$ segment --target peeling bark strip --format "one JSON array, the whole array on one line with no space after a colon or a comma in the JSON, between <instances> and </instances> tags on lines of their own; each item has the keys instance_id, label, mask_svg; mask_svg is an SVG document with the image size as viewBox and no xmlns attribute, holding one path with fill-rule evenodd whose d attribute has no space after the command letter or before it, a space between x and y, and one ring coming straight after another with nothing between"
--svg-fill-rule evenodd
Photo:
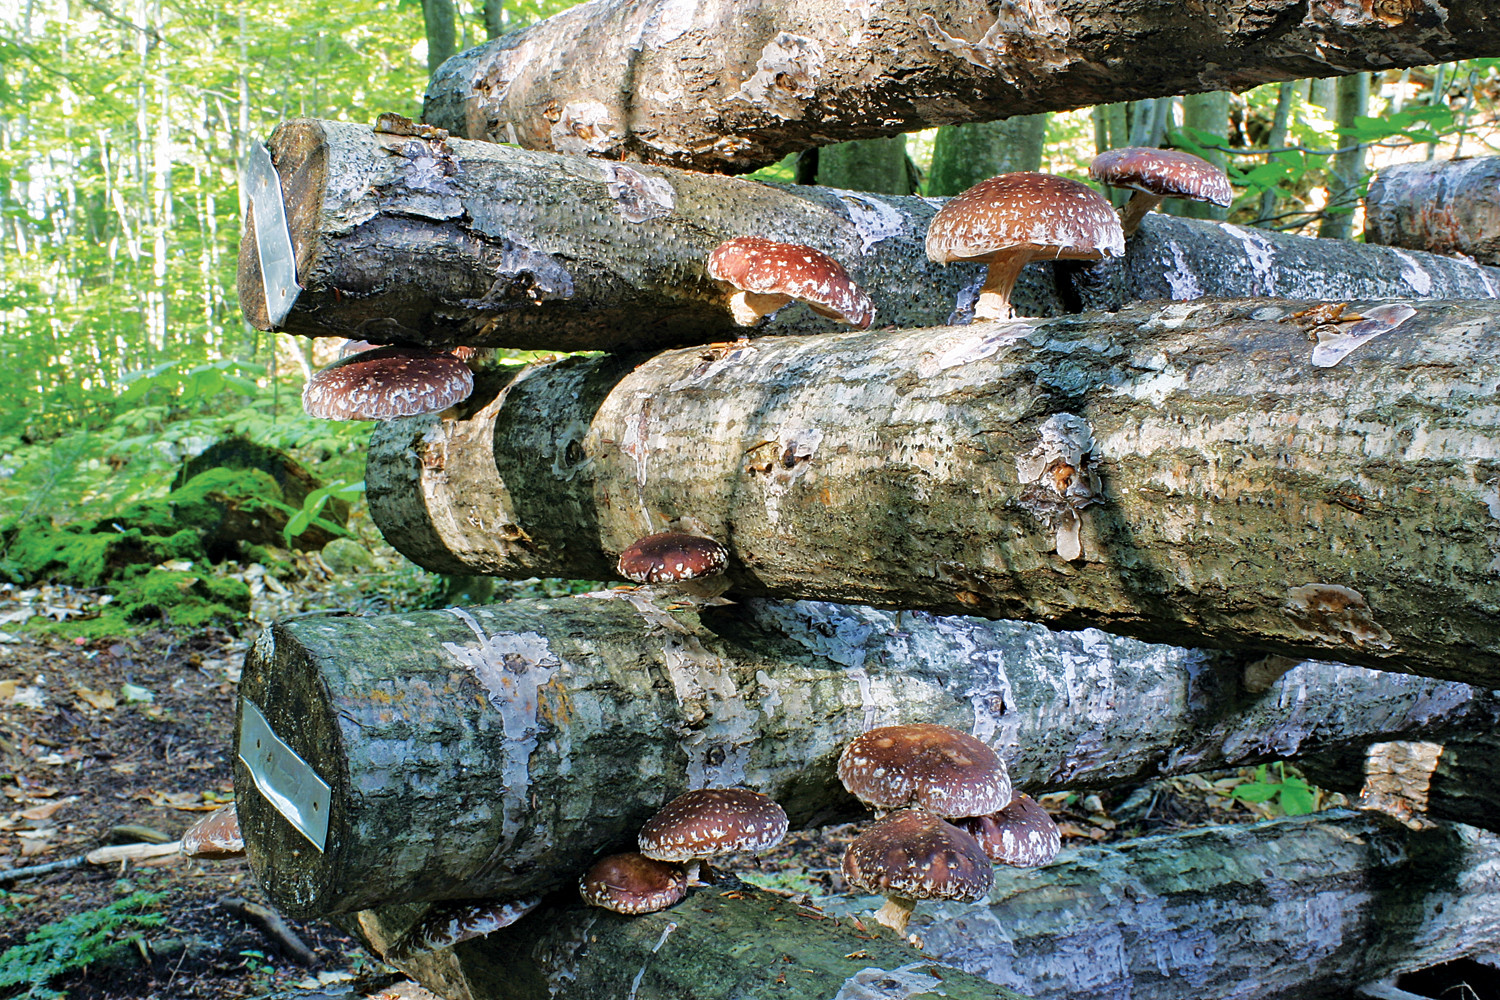
<instances>
[{"instance_id":1,"label":"peeling bark strip","mask_svg":"<svg viewBox=\"0 0 1500 1000\"><path fill-rule=\"evenodd\" d=\"M1366 200L1366 242L1449 254L1461 253L1487 264L1500 263L1500 157L1485 157L1472 159L1398 164L1381 170L1372 182Z\"/></svg>"},{"instance_id":2,"label":"peeling bark strip","mask_svg":"<svg viewBox=\"0 0 1500 1000\"><path fill-rule=\"evenodd\" d=\"M1235 0L1206 6L1154 0L1109 4L1029 0L969 0L938 4L908 0L595 0L446 60L429 83L424 119L470 138L518 143L527 148L659 163L724 173L742 173L813 145L895 134L936 126L1203 91L1239 90L1262 83L1450 61L1500 52L1500 24L1481 0Z\"/></svg>"},{"instance_id":3,"label":"peeling bark strip","mask_svg":"<svg viewBox=\"0 0 1500 1000\"><path fill-rule=\"evenodd\" d=\"M602 358L527 369L505 386L478 389L465 419L414 418L382 424L373 434L367 476L372 514L389 541L433 571L604 579L611 553L681 517L693 517L731 548L728 576L743 595L802 597L1106 628L1153 641L1226 646L1246 644L1293 656L1318 656L1500 687L1500 307L1478 303L1348 308L1372 316L1304 332L1291 314L1302 304L1235 301L1130 307L1114 315L923 330L759 339L748 348L672 351L641 363Z\"/></svg>"},{"instance_id":4,"label":"peeling bark strip","mask_svg":"<svg viewBox=\"0 0 1500 1000\"><path fill-rule=\"evenodd\" d=\"M934 265L925 255L924 232L940 200L874 195L813 187L784 187L671 170L536 154L490 144L381 132L353 124L303 120L284 124L270 141L285 194L302 291L283 325L289 333L441 346L455 343L554 350L652 348L740 336L728 310L729 289L706 277L706 260L713 247L731 235L758 235L812 245L839 260L875 302L878 326L945 323L965 297L971 306L984 265ZM1120 263L1078 275L1086 308L1112 310L1137 299L1254 295L1338 299L1366 297L1479 298L1500 292L1500 272L1437 256L1152 216ZM1026 268L1014 298L1027 315L1063 314L1050 263ZM253 229L246 227L239 279L242 305L251 324L267 328ZM759 330L775 333L841 328L800 305L786 308Z\"/></svg>"},{"instance_id":5,"label":"peeling bark strip","mask_svg":"<svg viewBox=\"0 0 1500 1000\"><path fill-rule=\"evenodd\" d=\"M1115 846L1065 849L1054 863L1038 870L995 869L996 885L987 901L974 904L919 903L909 928L922 942L919 952L1040 1000L1188 1000L1232 995L1237 1000L1353 996L1360 984L1500 948L1500 919L1493 902L1500 890L1500 837L1460 826L1414 832L1377 813L1326 812L1304 817L1141 838ZM865 916L861 932L851 923L855 915L879 905L878 898L825 897L817 914L739 886L702 888L683 904L648 916L627 919L558 901L499 933L434 955L411 972L430 989L475 1000L551 1000L556 996L622 997L642 969L642 994L665 1000L741 995L734 986L775 990L747 995L881 1000L915 995L871 973L865 991L801 993L805 967L818 969L825 942L841 938L852 963L889 972L915 960L893 955L894 935ZM412 915L392 910L360 913L357 931L377 946L412 920ZM764 954L795 956L779 968L754 964ZM694 989L699 976L712 976L715 989ZM938 989L955 996L946 979ZM787 982L772 987L782 970Z\"/></svg>"},{"instance_id":6,"label":"peeling bark strip","mask_svg":"<svg viewBox=\"0 0 1500 1000\"><path fill-rule=\"evenodd\" d=\"M733 997L742 1000L900 1000L947 997L951 1000L1026 1000L1017 993L937 961L890 935L880 936L740 882L731 880L696 889L686 900L665 911L631 918L581 905L574 895L562 897L503 931L400 965L415 980L445 997L467 1000L554 1000L558 997L681 1000ZM340 923L379 953L412 918L404 909L390 908L341 919Z\"/></svg>"},{"instance_id":7,"label":"peeling bark strip","mask_svg":"<svg viewBox=\"0 0 1500 1000\"><path fill-rule=\"evenodd\" d=\"M243 673L241 696L261 709L274 732L329 786L326 849L316 851L237 766L239 820L252 865L270 897L290 915L317 915L405 901L530 894L576 879L596 853L624 847L659 806L687 788L741 785L771 794L798 824L816 815L860 812L834 776L838 752L855 735L875 726L914 721L946 723L977 735L1005 757L1018 788L1077 787L1344 750L1384 738L1442 739L1493 717L1493 701L1464 685L1310 661L1273 680L1231 656L1155 646L1094 632L1057 634L1038 626L817 604L750 601L722 608L667 611L638 591L377 618L310 619L275 625L257 640Z\"/></svg>"}]
</instances>

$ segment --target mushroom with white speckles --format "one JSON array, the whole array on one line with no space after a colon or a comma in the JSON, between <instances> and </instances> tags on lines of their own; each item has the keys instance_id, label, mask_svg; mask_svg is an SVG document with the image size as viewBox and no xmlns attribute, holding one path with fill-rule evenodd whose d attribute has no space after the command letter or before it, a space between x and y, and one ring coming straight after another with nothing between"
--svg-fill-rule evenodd
<instances>
[{"instance_id":1,"label":"mushroom with white speckles","mask_svg":"<svg viewBox=\"0 0 1500 1000\"><path fill-rule=\"evenodd\" d=\"M473 375L467 365L452 354L398 347L382 347L353 354L317 372L306 384L303 391L304 410L312 416L334 420L387 419L443 411L468 397L473 390Z\"/></svg>"},{"instance_id":2,"label":"mushroom with white speckles","mask_svg":"<svg viewBox=\"0 0 1500 1000\"><path fill-rule=\"evenodd\" d=\"M921 723L875 728L853 739L841 753L837 769L840 780L849 791L866 804L880 811L918 805L942 817L978 816L997 811L1012 801L1012 789L1006 766L994 750L978 738L944 725Z\"/></svg>"},{"instance_id":3,"label":"mushroom with white speckles","mask_svg":"<svg viewBox=\"0 0 1500 1000\"><path fill-rule=\"evenodd\" d=\"M687 792L668 803L641 829L638 840L641 853L655 860L689 863L688 878L690 883L697 882L700 862L721 853L766 850L781 842L788 830L788 819L781 807L769 796L743 788L703 788Z\"/></svg>"},{"instance_id":4,"label":"mushroom with white speckles","mask_svg":"<svg viewBox=\"0 0 1500 1000\"><path fill-rule=\"evenodd\" d=\"M853 840L846 850L842 870L851 887L884 895L887 901L875 915L876 921L902 934L917 900L928 899L971 901L984 897L994 883L990 861L978 842L968 833L922 809L906 809L889 814Z\"/></svg>"},{"instance_id":5,"label":"mushroom with white speckles","mask_svg":"<svg viewBox=\"0 0 1500 1000\"><path fill-rule=\"evenodd\" d=\"M712 538L681 532L662 532L641 538L621 552L617 564L617 572L623 577L639 584L676 584L683 590L701 597L715 597L728 587L723 575L728 563L728 549Z\"/></svg>"},{"instance_id":6,"label":"mushroom with white speckles","mask_svg":"<svg viewBox=\"0 0 1500 1000\"><path fill-rule=\"evenodd\" d=\"M974 836L990 859L995 862L1017 867L1037 867L1051 863L1061 848L1061 835L1057 824L1039 803L1023 793L1018 793L1008 806L988 815L953 819L953 824Z\"/></svg>"},{"instance_id":7,"label":"mushroom with white speckles","mask_svg":"<svg viewBox=\"0 0 1500 1000\"><path fill-rule=\"evenodd\" d=\"M579 882L580 895L587 904L627 915L638 915L662 910L681 900L686 894L688 879L684 868L677 864L653 859L637 852L626 852L607 856L598 860Z\"/></svg>"},{"instance_id":8,"label":"mushroom with white speckles","mask_svg":"<svg viewBox=\"0 0 1500 1000\"><path fill-rule=\"evenodd\" d=\"M1094 260L1124 254L1124 239L1118 219L1110 203L1086 184L1038 172L1013 172L989 178L960 193L943 206L930 222L926 240L927 257L940 264L958 261L987 263L989 268L974 311L975 320L1010 319L1016 315L1009 299L1023 266L1033 259L1064 260Z\"/></svg>"},{"instance_id":9,"label":"mushroom with white speckles","mask_svg":"<svg viewBox=\"0 0 1500 1000\"><path fill-rule=\"evenodd\" d=\"M246 852L243 836L238 823L236 806L232 803L215 810L187 830L180 841L180 852L187 857L214 860L244 857Z\"/></svg>"},{"instance_id":10,"label":"mushroom with white speckles","mask_svg":"<svg viewBox=\"0 0 1500 1000\"><path fill-rule=\"evenodd\" d=\"M737 289L728 302L736 324L748 327L793 301L806 302L817 314L862 328L869 328L876 312L868 296L856 285L839 262L812 247L744 235L723 242L710 253L707 266L709 276Z\"/></svg>"},{"instance_id":11,"label":"mushroom with white speckles","mask_svg":"<svg viewBox=\"0 0 1500 1000\"><path fill-rule=\"evenodd\" d=\"M1107 151L1095 157L1090 166L1090 178L1113 187L1132 189L1133 193L1120 213L1123 234L1128 238L1136 232L1142 219L1168 197L1207 202L1225 208L1233 201L1233 192L1226 171L1199 157L1185 152L1144 147L1126 147Z\"/></svg>"}]
</instances>

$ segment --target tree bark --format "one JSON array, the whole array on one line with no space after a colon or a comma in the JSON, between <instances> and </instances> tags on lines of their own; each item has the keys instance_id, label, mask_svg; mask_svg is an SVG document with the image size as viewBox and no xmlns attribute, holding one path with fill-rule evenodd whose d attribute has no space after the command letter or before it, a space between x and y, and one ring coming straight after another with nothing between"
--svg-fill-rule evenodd
<instances>
[{"instance_id":1,"label":"tree bark","mask_svg":"<svg viewBox=\"0 0 1500 1000\"><path fill-rule=\"evenodd\" d=\"M1039 870L995 869L996 885L987 900L975 904L919 903L908 930L916 934L923 954L1039 1000L1198 1000L1205 996L1260 1000L1349 997L1363 984L1500 947L1500 916L1492 903L1500 889L1500 838L1462 826L1413 831L1378 813L1327 812L1260 824L1202 829L1098 847L1065 849L1056 862ZM736 886L699 890L680 906L628 920L558 899L496 934L437 953L412 970L425 985L468 1000L529 1000L549 997L548 983L588 996L622 996L633 981L661 1000L737 995L722 971L741 947L753 956L825 954L827 942L843 940L855 966L891 971L915 960L892 952L894 935L867 917L878 898L825 897L817 914ZM412 920L409 913L381 911L359 914L362 936L383 939ZM820 964L783 961L787 989L798 988L796 968ZM694 990L697 975L712 975L725 989ZM764 989L780 969L743 977ZM909 996L892 991L854 996Z\"/></svg>"},{"instance_id":2,"label":"tree bark","mask_svg":"<svg viewBox=\"0 0 1500 1000\"><path fill-rule=\"evenodd\" d=\"M931 958L868 921L867 931L787 899L731 879L693 891L685 901L658 913L628 917L581 905L575 892L562 893L515 924L493 934L398 964L412 977L449 1000L553 1000L557 997L649 997L655 1000L702 1000L721 997L752 1000L901 1000L913 996L1003 1000L1026 1000L1019 994ZM339 921L378 952L412 921L414 910L390 908Z\"/></svg>"},{"instance_id":3,"label":"tree bark","mask_svg":"<svg viewBox=\"0 0 1500 1000\"><path fill-rule=\"evenodd\" d=\"M1066 629L1092 625L1145 639L1332 658L1500 688L1500 444L1500 412L1488 404L1500 379L1500 309L1482 302L1371 308L1372 318L1321 332L1316 345L1291 313L1302 304L1247 301L1135 306L1101 317L761 340L744 349L691 349L640 359L579 359L531 368L501 386L482 386L453 420L433 415L380 424L372 437L366 478L372 515L387 538L417 564L442 572L600 579L610 574L610 557L639 537L687 517L730 546L729 578L742 595L808 598L1038 621Z\"/></svg>"},{"instance_id":4,"label":"tree bark","mask_svg":"<svg viewBox=\"0 0 1500 1000\"><path fill-rule=\"evenodd\" d=\"M257 640L241 678L241 733L255 706L278 737L328 785L326 844L313 850L240 760L236 770L238 814L252 866L270 898L292 916L318 915L402 902L534 893L575 877L591 852L625 848L658 806L689 787L741 785L771 794L798 824L859 813L833 772L845 742L873 726L922 719L972 731L1002 753L1019 788L1073 788L1320 753L1388 738L1440 738L1492 716L1491 698L1464 685L1309 661L1280 676L1231 656L1148 645L1099 633L1061 634L1022 624L892 613L822 604L749 601L728 607L666 609L643 591L374 618L311 619L276 624ZM275 776L300 771L288 758L261 772Z\"/></svg>"},{"instance_id":5,"label":"tree bark","mask_svg":"<svg viewBox=\"0 0 1500 1000\"><path fill-rule=\"evenodd\" d=\"M496 346L566 351L644 349L735 337L744 331L730 319L727 289L707 277L705 263L711 248L732 235L756 234L813 245L843 262L876 303L878 324L921 326L945 321L983 271L982 265L939 266L926 258L924 238L936 201L781 185L533 153L485 143L423 138L343 123L302 120L283 124L270 139L285 197L301 292L284 325L289 333L417 344ZM1478 297L1500 291L1500 274L1437 256L1163 221L1133 241L1125 272L1110 264L1083 294L1089 308L1115 309L1133 297L1268 294L1321 298L1375 296ZM1031 316L1063 313L1050 264L1028 266L1016 291L1018 307ZM251 324L267 328L253 227L246 227L240 253L240 302ZM797 304L756 329L768 333L833 329L838 325Z\"/></svg>"},{"instance_id":6,"label":"tree bark","mask_svg":"<svg viewBox=\"0 0 1500 1000\"><path fill-rule=\"evenodd\" d=\"M1488 264L1500 262L1500 157L1484 157L1464 160L1424 162L1393 165L1382 170L1374 177L1366 202L1366 242L1426 250L1446 254L1463 254Z\"/></svg>"},{"instance_id":7,"label":"tree bark","mask_svg":"<svg viewBox=\"0 0 1500 1000\"><path fill-rule=\"evenodd\" d=\"M592 154L731 173L751 170L807 146L908 132L928 127L1207 90L1238 90L1261 83L1490 55L1500 47L1500 27L1479 0L1403 0L1371 14L1352 3L1235 0L1206 7L1156 0L1103 4L1029 0L1005 6L997 20L992 4L975 0L946 4L852 0L703 0L687 3L611 1L572 8L522 32L461 54L444 65L427 90L425 120L471 138L516 142L528 148Z\"/></svg>"},{"instance_id":8,"label":"tree bark","mask_svg":"<svg viewBox=\"0 0 1500 1000\"><path fill-rule=\"evenodd\" d=\"M1500 720L1484 728L1478 726L1445 741L1428 786L1428 812L1437 818L1467 823L1500 833L1500 784L1495 777L1500 771Z\"/></svg>"},{"instance_id":9,"label":"tree bark","mask_svg":"<svg viewBox=\"0 0 1500 1000\"><path fill-rule=\"evenodd\" d=\"M935 137L927 193L936 196L953 196L989 177L1006 172L1040 170L1043 143L1048 117L1045 113L989 122L940 127Z\"/></svg>"}]
</instances>

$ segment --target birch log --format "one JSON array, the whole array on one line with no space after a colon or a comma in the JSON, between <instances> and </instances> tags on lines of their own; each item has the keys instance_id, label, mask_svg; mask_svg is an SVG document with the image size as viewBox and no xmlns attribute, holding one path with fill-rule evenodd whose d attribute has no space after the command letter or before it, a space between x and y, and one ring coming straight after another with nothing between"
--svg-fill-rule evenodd
<instances>
[{"instance_id":1,"label":"birch log","mask_svg":"<svg viewBox=\"0 0 1500 1000\"><path fill-rule=\"evenodd\" d=\"M1203 91L1244 89L1261 83L1437 63L1500 52L1500 25L1480 0L1381 0L1373 5L1331 0L1233 0L1211 5L1186 5L1166 0L1111 2L1024 0L999 7L981 0L936 4L919 0L595 0L447 60L429 82L425 120L471 138L518 143L527 148L654 162L724 173L744 172L806 147L944 125Z\"/></svg>"},{"instance_id":2,"label":"birch log","mask_svg":"<svg viewBox=\"0 0 1500 1000\"><path fill-rule=\"evenodd\" d=\"M941 201L798 187L535 153L457 139L442 141L350 124L302 120L281 125L270 142L282 183L302 291L284 325L289 333L423 344L466 344L553 350L648 348L735 338L726 291L705 275L706 256L723 238L749 234L808 243L843 261L877 305L877 323L916 326L941 323L977 294L980 265L938 266L927 259L923 243L928 223ZM1367 297L1480 298L1500 291L1500 271L1432 255L1155 217L1132 242L1125 261L1078 278L1086 308L1112 310L1138 298L1260 295L1336 299ZM1051 264L1029 266L1017 293L1018 306L1029 316L1064 313ZM267 329L253 226L246 226L240 259L240 300L250 323ZM799 305L783 310L756 332L827 331L837 326Z\"/></svg>"},{"instance_id":3,"label":"birch log","mask_svg":"<svg viewBox=\"0 0 1500 1000\"><path fill-rule=\"evenodd\" d=\"M630 918L581 905L575 892L560 893L544 907L498 933L399 963L403 971L448 1000L554 1000L559 997L682 1000L902 1000L917 996L999 1000L1026 1000L1016 993L929 957L890 935L880 936L732 879L697 890L670 910ZM338 921L378 952L412 921L410 908L389 908Z\"/></svg>"},{"instance_id":4,"label":"birch log","mask_svg":"<svg viewBox=\"0 0 1500 1000\"><path fill-rule=\"evenodd\" d=\"M251 863L272 901L292 916L308 916L408 901L535 893L577 876L596 851L622 848L660 805L688 787L740 785L771 793L797 823L860 811L838 784L833 767L843 743L873 726L916 720L953 724L994 744L1023 788L1079 787L1319 753L1385 738L1441 738L1491 716L1490 699L1463 684L1308 662L1273 681L1230 656L1149 645L1096 632L1059 634L1037 626L816 604L751 601L725 607L665 609L645 590L374 618L307 619L274 625L256 641L243 672L236 804ZM309 773L327 785L327 838L319 851L292 824L282 804L315 785ZM287 750L250 773L246 725L258 713Z\"/></svg>"},{"instance_id":5,"label":"birch log","mask_svg":"<svg viewBox=\"0 0 1500 1000\"><path fill-rule=\"evenodd\" d=\"M1469 159L1398 164L1382 169L1372 181L1366 200L1366 242L1424 250L1445 254L1463 254L1489 265L1500 262L1500 156Z\"/></svg>"},{"instance_id":6,"label":"birch log","mask_svg":"<svg viewBox=\"0 0 1500 1000\"><path fill-rule=\"evenodd\" d=\"M996 885L986 901L975 904L919 903L910 925L926 958L958 967L1039 1000L1199 1000L1207 996L1251 1000L1351 996L1363 984L1500 947L1500 837L1458 825L1414 832L1377 813L1326 812L1306 817L1148 837L1103 847L1069 848L1043 870L995 869ZM780 904L781 921L760 914L777 905L750 891L699 890L682 906L627 920L558 899L502 932L434 954L413 970L427 986L467 1000L550 1000L563 985L580 996L621 996L637 981L643 996L671 1000L740 994L693 990L697 969L722 970L736 951L798 955L837 934L868 956L860 964L887 971L901 966L892 934L865 917L856 929L855 916L880 904L877 898L827 897L818 914ZM405 911L361 912L362 935L377 942L412 919ZM735 948L698 944L717 928ZM871 999L914 994L893 991L838 995Z\"/></svg>"},{"instance_id":7,"label":"birch log","mask_svg":"<svg viewBox=\"0 0 1500 1000\"><path fill-rule=\"evenodd\" d=\"M442 572L600 579L612 573L610 554L674 521L699 525L731 547L729 577L739 592L1041 621L1065 629L1092 625L1154 641L1264 649L1500 686L1500 310L1485 304L1350 306L1371 318L1306 333L1292 315L1298 304L1243 301L1132 307L1113 315L908 331L769 338L742 349L672 351L638 364L613 357L536 367L477 395L457 419L415 418L383 424L373 434L366 477L372 514L388 540L418 564Z\"/></svg>"}]
</instances>

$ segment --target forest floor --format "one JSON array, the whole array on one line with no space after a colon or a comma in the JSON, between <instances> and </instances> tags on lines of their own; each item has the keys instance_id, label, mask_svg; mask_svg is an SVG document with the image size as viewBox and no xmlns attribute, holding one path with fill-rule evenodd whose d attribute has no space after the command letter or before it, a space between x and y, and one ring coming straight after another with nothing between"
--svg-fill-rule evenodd
<instances>
[{"instance_id":1,"label":"forest floor","mask_svg":"<svg viewBox=\"0 0 1500 1000\"><path fill-rule=\"evenodd\" d=\"M141 840L144 826L171 842L203 815L233 798L232 749L236 686L246 649L258 626L250 625L238 636L212 629L184 635L163 631L99 641L0 632L0 949L32 943L0 969L0 998L65 996L86 1000L365 996L386 999L432 997L389 971L329 922L287 921L316 958L312 965L298 964L288 946L234 916L223 900L265 901L245 861L192 861L175 854L149 861L101 866L86 863L24 880L4 881L5 870L77 858L106 843ZM1229 793L1253 772L1172 779L1107 795L1043 795L1069 843L1098 842L1198 825L1263 819L1273 807L1241 802ZM854 826L795 832L778 852L733 863L748 879L769 887L818 895L841 891L840 858ZM0 589L0 628L24 615L23 599L54 617L89 613L87 596L59 589L18 594ZM255 616L264 620L299 606L291 587L276 608L259 603Z\"/></svg>"}]
</instances>

